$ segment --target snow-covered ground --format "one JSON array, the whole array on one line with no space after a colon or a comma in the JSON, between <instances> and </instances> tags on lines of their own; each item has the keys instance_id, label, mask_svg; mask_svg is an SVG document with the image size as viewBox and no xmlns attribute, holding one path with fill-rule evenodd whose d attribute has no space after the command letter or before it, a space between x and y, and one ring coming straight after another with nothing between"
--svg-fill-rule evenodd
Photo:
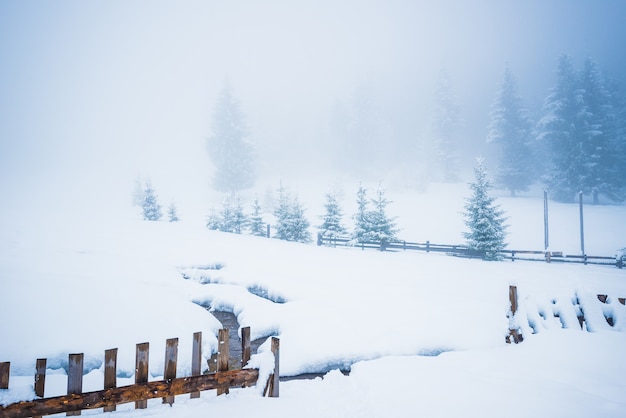
<instances>
[{"instance_id":1,"label":"snow-covered ground","mask_svg":"<svg viewBox=\"0 0 626 418\"><path fill-rule=\"evenodd\" d=\"M102 389L103 350L118 347L119 385L133 382L136 343L149 341L151 380L162 376L165 339L179 336L179 376L189 374L192 332L203 331L205 358L215 351L218 321L197 303L235 312L242 326L251 326L253 337L273 335L281 337L281 374L286 376L306 372L327 372L323 379L281 382L280 399L261 398L258 388L238 389L221 398L205 391L199 401L180 396L172 408L154 400L148 410L134 411L130 404L113 413L120 416L188 417L201 415L312 416L360 417L411 416L449 417L479 414L486 417L516 416L623 417L626 410L626 307L617 300L626 296L626 271L611 267L518 262L485 262L417 252L382 252L289 243L276 240L208 231L203 224L208 207L196 210L180 206L181 223L142 221L135 208L119 207L98 219L74 218L72 209L38 218L3 217L0 244L0 361L11 361L11 390L0 392L0 404L31 397L35 359L48 358L47 397L64 393L67 353L85 352L85 390ZM389 213L397 217L402 239L450 244L461 243L463 197L469 195L465 186L433 185L424 193L388 188ZM585 206L586 250L591 255L613 255L626 244L626 206ZM528 195L513 199L503 196L499 200L509 217L510 248L543 250L543 200ZM578 206L550 203L551 249L579 254ZM525 341L517 346L503 343L508 330L509 286L518 285L520 310L515 320L524 333ZM317 225L325 190L292 186L306 204L311 222ZM357 184L340 190L348 226ZM579 329L575 309L586 312L585 332ZM269 370L267 355L252 360ZM596 294L609 294L607 304L597 300ZM348 377L337 369L350 369ZM614 318L611 328L604 317Z\"/></svg>"}]
</instances>

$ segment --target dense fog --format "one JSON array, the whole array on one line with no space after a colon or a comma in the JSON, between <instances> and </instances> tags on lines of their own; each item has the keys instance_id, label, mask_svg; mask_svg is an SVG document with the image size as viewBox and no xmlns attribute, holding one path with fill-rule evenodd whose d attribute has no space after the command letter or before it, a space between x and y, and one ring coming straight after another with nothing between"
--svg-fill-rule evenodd
<instances>
[{"instance_id":1,"label":"dense fog","mask_svg":"<svg viewBox=\"0 0 626 418\"><path fill-rule=\"evenodd\" d=\"M568 53L579 68L588 56L597 62L605 75L624 87L626 30L623 24L626 2L567 0L542 1L393 1L131 1L3 1L0 5L0 188L5 206L16 209L36 205L42 213L47 205L61 204L65 207L96 199L128 201L137 178L148 178L166 196L201 196L211 189L213 167L207 148L220 91L228 87L239 104L257 156L259 178L279 178L347 175L371 181L410 177L407 186L423 187L432 177L429 165L438 85L445 74L459 112L459 180L467 180L476 155L487 155L486 166L492 153L487 143L490 112L507 66L517 77L519 94L535 123L550 88L554 87L558 56Z\"/></svg>"}]
</instances>

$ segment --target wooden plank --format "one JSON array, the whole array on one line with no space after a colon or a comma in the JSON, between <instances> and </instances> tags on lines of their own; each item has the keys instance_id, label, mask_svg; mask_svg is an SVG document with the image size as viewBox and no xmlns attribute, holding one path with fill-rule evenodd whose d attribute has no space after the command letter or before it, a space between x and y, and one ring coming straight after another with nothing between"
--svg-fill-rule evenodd
<instances>
[{"instance_id":1,"label":"wooden plank","mask_svg":"<svg viewBox=\"0 0 626 418\"><path fill-rule=\"evenodd\" d=\"M220 329L218 333L218 345L217 368L217 373L223 372L229 369L229 329ZM228 387L224 388L218 388L217 395L225 394L229 394Z\"/></svg>"},{"instance_id":2,"label":"wooden plank","mask_svg":"<svg viewBox=\"0 0 626 418\"><path fill-rule=\"evenodd\" d=\"M105 350L105 360L104 383L104 389L109 389L117 387L116 374L117 376L117 356L118 348L111 349ZM116 406L114 405L104 407L104 412L112 412L116 410Z\"/></svg>"},{"instance_id":3,"label":"wooden plank","mask_svg":"<svg viewBox=\"0 0 626 418\"><path fill-rule=\"evenodd\" d=\"M45 381L46 375L47 359L36 359L36 368L34 388L36 396L43 398L45 395ZM32 418L40 418L39 416L35 416Z\"/></svg>"},{"instance_id":4,"label":"wooden plank","mask_svg":"<svg viewBox=\"0 0 626 418\"><path fill-rule=\"evenodd\" d=\"M608 295L604 294L598 294L597 297L599 301L603 303L607 303Z\"/></svg>"},{"instance_id":5,"label":"wooden plank","mask_svg":"<svg viewBox=\"0 0 626 418\"><path fill-rule=\"evenodd\" d=\"M136 357L135 380L135 384L143 384L148 382L148 374L149 352L149 343L147 342L145 343L141 343L136 345ZM143 409L147 408L147 400L142 400L135 401L135 409Z\"/></svg>"},{"instance_id":6,"label":"wooden plank","mask_svg":"<svg viewBox=\"0 0 626 418\"><path fill-rule=\"evenodd\" d=\"M0 389L8 389L9 387L10 364L10 362L0 362Z\"/></svg>"},{"instance_id":7,"label":"wooden plank","mask_svg":"<svg viewBox=\"0 0 626 418\"><path fill-rule=\"evenodd\" d=\"M618 300L622 305L626 305L626 298L618 298Z\"/></svg>"},{"instance_id":8,"label":"wooden plank","mask_svg":"<svg viewBox=\"0 0 626 418\"><path fill-rule=\"evenodd\" d=\"M164 380L170 380L176 378L177 361L178 349L178 338L173 338L166 340L166 346L164 366ZM174 402L174 396L171 396L163 398L163 403L167 403L171 406Z\"/></svg>"},{"instance_id":9,"label":"wooden plank","mask_svg":"<svg viewBox=\"0 0 626 418\"><path fill-rule=\"evenodd\" d=\"M106 406L179 395L199 391L230 387L251 386L257 382L259 374L258 369L243 369L210 374L157 381L79 394L71 394L50 398L19 402L5 406L0 405L0 418L24 418L39 415L47 415L72 411L102 408Z\"/></svg>"},{"instance_id":10,"label":"wooden plank","mask_svg":"<svg viewBox=\"0 0 626 418\"><path fill-rule=\"evenodd\" d=\"M274 355L275 364L274 367L274 372L270 376L267 383L264 393L266 393L268 397L279 397L279 368L280 348L279 339L275 337L272 337L271 344L271 350Z\"/></svg>"},{"instance_id":11,"label":"wooden plank","mask_svg":"<svg viewBox=\"0 0 626 418\"><path fill-rule=\"evenodd\" d=\"M36 370L34 388L36 396L42 398L44 397L45 389L46 370L47 364L47 359L36 359Z\"/></svg>"},{"instance_id":12,"label":"wooden plank","mask_svg":"<svg viewBox=\"0 0 626 418\"><path fill-rule=\"evenodd\" d=\"M511 311L513 315L517 312L518 307L517 288L516 286L510 286L509 289L509 297L510 301Z\"/></svg>"},{"instance_id":13,"label":"wooden plank","mask_svg":"<svg viewBox=\"0 0 626 418\"><path fill-rule=\"evenodd\" d=\"M201 374L202 354L202 332L195 332L193 336L192 362L192 371L191 369L192 376L197 376ZM200 391L195 391L190 394L190 398L200 398Z\"/></svg>"},{"instance_id":14,"label":"wooden plank","mask_svg":"<svg viewBox=\"0 0 626 418\"><path fill-rule=\"evenodd\" d=\"M67 391L68 395L75 394L82 394L83 372L83 364L84 356L82 352L77 354L70 354L68 362L68 378ZM76 416L82 413L79 411L69 411L66 416Z\"/></svg>"},{"instance_id":15,"label":"wooden plank","mask_svg":"<svg viewBox=\"0 0 626 418\"><path fill-rule=\"evenodd\" d=\"M242 368L247 364L251 357L251 336L250 327L242 327L241 332L242 340L241 338L242 346Z\"/></svg>"}]
</instances>

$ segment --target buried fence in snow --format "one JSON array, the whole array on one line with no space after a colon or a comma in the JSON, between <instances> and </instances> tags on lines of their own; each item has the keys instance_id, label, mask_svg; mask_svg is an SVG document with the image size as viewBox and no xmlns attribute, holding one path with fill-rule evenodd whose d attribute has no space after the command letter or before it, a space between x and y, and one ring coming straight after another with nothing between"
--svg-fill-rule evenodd
<instances>
[{"instance_id":1,"label":"buried fence in snow","mask_svg":"<svg viewBox=\"0 0 626 418\"><path fill-rule=\"evenodd\" d=\"M0 404L0 418L36 417L64 412L68 415L80 415L80 410L103 408L104 412L115 411L116 405L135 402L135 409L145 409L149 399L163 398L163 403L173 404L175 395L190 394L191 399L200 397L200 391L216 389L218 395L228 393L230 387L248 387L258 383L260 369L243 369L229 370L229 351L228 330L222 329L219 333L216 372L202 375L202 363L201 348L202 332L196 332L193 337L192 376L176 377L178 337L166 340L164 379L157 381L148 381L149 343L136 344L135 384L117 388L116 382L117 348L105 351L104 374L104 390L82 393L83 369L83 354L69 354L67 395L44 398L46 359L37 359L34 388L36 399L21 401L4 406ZM279 338L273 337L271 343L271 349L274 356L274 369L265 386L263 394L272 397L279 397ZM242 329L242 366L246 364L251 356L249 326ZM0 390L9 388L10 362L0 362Z\"/></svg>"},{"instance_id":2,"label":"buried fence in snow","mask_svg":"<svg viewBox=\"0 0 626 418\"><path fill-rule=\"evenodd\" d=\"M594 298L588 295L584 298L577 293L569 300L557 305L557 298L553 299L547 304L547 308L537 307L536 311L531 305L521 310L516 286L509 286L509 293L510 308L507 314L509 321L509 332L505 339L507 343L518 343L523 342L522 327L527 327L533 333L538 333L542 325L556 319L561 328L570 328L579 326L581 330L591 331L605 329L611 329L626 330L626 298L622 297L616 298L616 302L606 294L597 294ZM621 317L621 322L616 320ZM526 318L520 318L523 314Z\"/></svg>"},{"instance_id":3,"label":"buried fence in snow","mask_svg":"<svg viewBox=\"0 0 626 418\"><path fill-rule=\"evenodd\" d=\"M380 241L358 242L350 238L336 237L326 237L318 233L317 240L317 245L320 246L324 245L334 247L340 246L353 247L364 249L377 249L381 251L390 250L412 250L443 253L454 256L468 258L483 258L480 253L463 245L434 244L429 241L422 243L402 241L394 241L386 243ZM619 268L622 269L626 263L626 259L624 255L619 255L611 257L607 256L571 255L558 252L527 250L501 250L502 258L514 261L519 260L530 261L560 262L605 265L614 265Z\"/></svg>"}]
</instances>

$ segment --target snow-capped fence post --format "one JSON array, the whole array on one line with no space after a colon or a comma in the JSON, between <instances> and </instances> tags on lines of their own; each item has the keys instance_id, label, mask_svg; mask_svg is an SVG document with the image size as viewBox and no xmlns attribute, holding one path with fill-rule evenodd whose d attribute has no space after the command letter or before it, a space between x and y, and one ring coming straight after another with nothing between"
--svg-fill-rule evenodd
<instances>
[{"instance_id":1,"label":"snow-capped fence post","mask_svg":"<svg viewBox=\"0 0 626 418\"><path fill-rule=\"evenodd\" d=\"M164 366L164 380L170 381L176 378L177 361L178 347L178 338L172 338L166 340L166 346ZM171 406L174 402L174 396L163 397L163 403L167 403Z\"/></svg>"},{"instance_id":2,"label":"snow-capped fence post","mask_svg":"<svg viewBox=\"0 0 626 418\"><path fill-rule=\"evenodd\" d=\"M509 334L506 338L506 342L510 344L512 342L519 343L523 341L523 337L519 330L515 325L514 320L515 315L518 309L518 304L517 287L510 285L509 288L510 314L509 319Z\"/></svg>"},{"instance_id":3,"label":"snow-capped fence post","mask_svg":"<svg viewBox=\"0 0 626 418\"><path fill-rule=\"evenodd\" d=\"M247 364L251 357L251 346L250 327L242 327L241 332L242 353L241 366L243 367Z\"/></svg>"},{"instance_id":4,"label":"snow-capped fence post","mask_svg":"<svg viewBox=\"0 0 626 418\"><path fill-rule=\"evenodd\" d=\"M34 386L35 395L40 398L44 398L45 388L46 369L47 363L47 359L43 358L44 359L36 359L36 370ZM35 416L32 418L40 418L40 416Z\"/></svg>"},{"instance_id":5,"label":"snow-capped fence post","mask_svg":"<svg viewBox=\"0 0 626 418\"><path fill-rule=\"evenodd\" d=\"M68 395L75 394L82 394L83 372L83 366L84 356L83 352L78 354L69 354L68 371L68 378L67 393ZM81 410L73 410L66 413L67 416L74 416L81 415Z\"/></svg>"},{"instance_id":6,"label":"snow-capped fence post","mask_svg":"<svg viewBox=\"0 0 626 418\"><path fill-rule=\"evenodd\" d=\"M10 362L0 362L0 389L8 389L9 387Z\"/></svg>"},{"instance_id":7,"label":"snow-capped fence post","mask_svg":"<svg viewBox=\"0 0 626 418\"><path fill-rule=\"evenodd\" d=\"M220 372L224 372L229 370L229 329L220 329L218 332L218 344L217 367L217 375ZM224 388L217 388L217 395L226 394L230 393L228 387Z\"/></svg>"},{"instance_id":8,"label":"snow-capped fence post","mask_svg":"<svg viewBox=\"0 0 626 418\"><path fill-rule=\"evenodd\" d=\"M264 396L266 393L268 397L279 397L279 375L280 367L279 369L280 345L280 340L276 337L272 337L271 344L271 350L274 356L274 370L272 374L270 374L267 384L264 391Z\"/></svg>"},{"instance_id":9,"label":"snow-capped fence post","mask_svg":"<svg viewBox=\"0 0 626 418\"><path fill-rule=\"evenodd\" d=\"M117 387L116 374L117 376L117 348L105 350L105 358L104 381L104 389L111 389ZM104 412L112 412L116 410L115 404L110 406L104 406Z\"/></svg>"},{"instance_id":10,"label":"snow-capped fence post","mask_svg":"<svg viewBox=\"0 0 626 418\"><path fill-rule=\"evenodd\" d=\"M192 376L197 376L201 374L202 352L202 332L195 332L193 335L192 361ZM200 391L191 392L190 397L192 399L200 397Z\"/></svg>"},{"instance_id":11,"label":"snow-capped fence post","mask_svg":"<svg viewBox=\"0 0 626 418\"><path fill-rule=\"evenodd\" d=\"M141 343L136 345L136 356L135 379L135 384L148 383L148 374L149 352L149 342ZM147 400L139 400L135 402L135 409L147 409Z\"/></svg>"}]
</instances>

